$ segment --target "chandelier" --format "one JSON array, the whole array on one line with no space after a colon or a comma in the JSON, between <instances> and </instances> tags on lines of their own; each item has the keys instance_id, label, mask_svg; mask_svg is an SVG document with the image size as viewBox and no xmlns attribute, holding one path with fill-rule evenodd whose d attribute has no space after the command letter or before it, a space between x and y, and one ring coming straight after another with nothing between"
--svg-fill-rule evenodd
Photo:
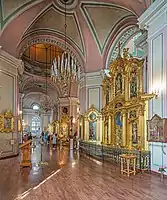
<instances>
[{"instance_id":1,"label":"chandelier","mask_svg":"<svg viewBox=\"0 0 167 200\"><path fill-rule=\"evenodd\" d=\"M71 57L69 53L64 52L61 57L59 55L57 60L56 57L53 61L52 69L51 74L52 80L55 82L60 82L75 81L79 81L80 77L80 68L78 67L77 66L76 58Z\"/></svg>"},{"instance_id":2,"label":"chandelier","mask_svg":"<svg viewBox=\"0 0 167 200\"><path fill-rule=\"evenodd\" d=\"M67 23L66 17L67 19L66 9L66 5L68 0L64 0L65 12L63 13L65 13L64 36L65 47L65 51L61 56L57 55L59 56L53 60L53 63L51 69L51 77L54 82L57 83L57 82L62 83L62 82L67 83L73 81L71 82L76 82L80 80L80 69L77 65L77 61L76 58L70 56L70 54L66 52L67 47L66 49L67 33L66 35L67 29Z\"/></svg>"}]
</instances>

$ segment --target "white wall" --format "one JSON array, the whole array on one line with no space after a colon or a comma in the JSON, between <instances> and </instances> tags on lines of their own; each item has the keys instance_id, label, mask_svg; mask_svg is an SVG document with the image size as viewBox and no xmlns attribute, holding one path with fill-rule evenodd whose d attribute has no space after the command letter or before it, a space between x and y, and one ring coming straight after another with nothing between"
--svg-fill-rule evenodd
<instances>
[{"instance_id":1,"label":"white wall","mask_svg":"<svg viewBox=\"0 0 167 200\"><path fill-rule=\"evenodd\" d=\"M84 97L84 102L86 105L86 112L89 109L92 104L93 104L98 111L101 111L102 105L102 89L101 84L102 86L102 80L101 71L97 71L99 72L86 73L83 81L82 82L81 86L86 88L86 89L85 93L81 94L83 95L79 97L82 98L82 102Z\"/></svg>"},{"instance_id":2,"label":"white wall","mask_svg":"<svg viewBox=\"0 0 167 200\"><path fill-rule=\"evenodd\" d=\"M18 105L18 99L17 78L17 69L19 66L19 60L18 60L7 53L1 49L0 50L0 100L0 114L2 114L6 111L9 110L13 113L15 121L14 132L5 133L1 132L0 135L0 152L3 152L0 156L1 157L5 157L15 155L19 154L18 153L18 136L17 125Z\"/></svg>"},{"instance_id":3,"label":"white wall","mask_svg":"<svg viewBox=\"0 0 167 200\"><path fill-rule=\"evenodd\" d=\"M165 106L167 97L167 85L166 80L167 72L166 74L167 66L167 59L166 54L167 50L167 46L165 41L167 41L167 20L166 16L167 12L167 0L156 0L143 14L139 19L139 25L141 29L145 28L148 32L148 40L147 38L148 46L148 69L149 91L151 93L157 93L159 98L152 100L149 104L149 119L151 119L154 114L158 114L161 118L167 117L167 111ZM153 142L149 142L149 149L151 152L151 170L158 172L159 167L163 167L167 166L167 143Z\"/></svg>"}]
</instances>

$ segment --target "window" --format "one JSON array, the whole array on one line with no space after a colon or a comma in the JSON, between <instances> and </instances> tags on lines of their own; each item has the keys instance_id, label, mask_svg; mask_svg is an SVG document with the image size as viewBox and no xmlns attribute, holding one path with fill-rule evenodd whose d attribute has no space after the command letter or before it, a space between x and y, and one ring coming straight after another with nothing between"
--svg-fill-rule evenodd
<instances>
[{"instance_id":1,"label":"window","mask_svg":"<svg viewBox=\"0 0 167 200\"><path fill-rule=\"evenodd\" d=\"M32 133L36 133L34 134L38 133L39 130L41 125L40 118L35 116L33 117L32 118L31 129Z\"/></svg>"},{"instance_id":2,"label":"window","mask_svg":"<svg viewBox=\"0 0 167 200\"><path fill-rule=\"evenodd\" d=\"M37 105L33 105L32 109L33 107L33 110L39 110L39 106Z\"/></svg>"}]
</instances>

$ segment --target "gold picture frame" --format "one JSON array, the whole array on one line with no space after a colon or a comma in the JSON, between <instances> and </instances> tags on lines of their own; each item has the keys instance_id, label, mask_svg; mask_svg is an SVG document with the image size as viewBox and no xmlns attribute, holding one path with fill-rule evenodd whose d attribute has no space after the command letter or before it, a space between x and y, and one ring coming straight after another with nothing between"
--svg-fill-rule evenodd
<instances>
[{"instance_id":1,"label":"gold picture frame","mask_svg":"<svg viewBox=\"0 0 167 200\"><path fill-rule=\"evenodd\" d=\"M14 132L14 117L12 112L11 111L7 111L5 112L3 113L5 114L1 114L0 117L0 132L4 132L8 133L10 132Z\"/></svg>"}]
</instances>

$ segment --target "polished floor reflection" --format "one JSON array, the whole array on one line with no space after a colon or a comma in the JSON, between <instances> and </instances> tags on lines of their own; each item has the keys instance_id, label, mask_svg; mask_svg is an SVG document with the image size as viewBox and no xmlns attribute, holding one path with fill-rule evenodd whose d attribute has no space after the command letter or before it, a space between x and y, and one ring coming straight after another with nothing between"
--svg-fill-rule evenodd
<instances>
[{"instance_id":1,"label":"polished floor reflection","mask_svg":"<svg viewBox=\"0 0 167 200\"><path fill-rule=\"evenodd\" d=\"M0 200L22 200L20 199L29 200L167 200L167 184L166 179L164 182L160 182L160 177L158 176L146 174L138 174L129 178L121 175L119 167L108 163L103 164L100 162L86 156L77 152L72 152L65 148L62 150L52 150L45 146L42 147L42 154L41 151L41 146L37 144L36 148L34 150L33 148L32 159L33 166L31 170L27 168L20 170L19 163L19 158L13 158L2 160L0 160L0 169L1 173L0 180Z\"/></svg>"}]
</instances>

